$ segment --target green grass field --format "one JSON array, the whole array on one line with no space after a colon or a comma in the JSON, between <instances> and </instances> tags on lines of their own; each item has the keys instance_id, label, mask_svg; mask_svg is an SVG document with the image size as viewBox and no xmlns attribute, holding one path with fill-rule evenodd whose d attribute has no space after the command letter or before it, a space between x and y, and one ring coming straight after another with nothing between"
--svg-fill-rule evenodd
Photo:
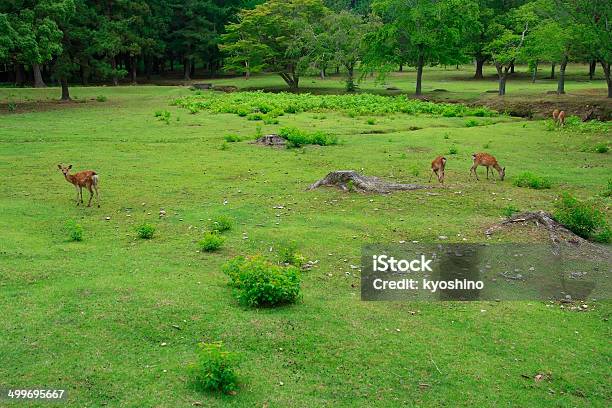
<instances>
[{"instance_id":1,"label":"green grass field","mask_svg":"<svg viewBox=\"0 0 612 408\"><path fill-rule=\"evenodd\" d=\"M610 406L610 303L588 301L589 311L580 312L543 302L467 302L425 303L360 301L358 273L349 265L358 265L362 244L414 240L437 242L442 234L454 242L482 242L485 228L501 219L503 209L511 204L521 210L551 210L555 199L565 190L585 199L598 195L610 180L611 155L587 151L597 143L610 143L610 132L548 131L546 123L502 116L490 118L485 126L466 127L466 118L398 114L353 117L334 111L281 116L279 124L267 125L231 114L191 113L169 104L176 98L193 94L185 87L140 86L71 88L77 104L37 103L57 97L58 89L0 89L0 104L17 103L16 112L0 111L0 232L0 325L0 386L68 388L68 407L188 407L197 403L209 407L555 406ZM273 309L245 309L237 304L220 266L235 255L262 253L272 257L274 250L287 241L295 241L308 260L319 260L318 266L303 274L303 300L296 305ZM428 183L430 161L438 154L448 157L446 184L433 190L374 195L344 193L333 189L306 190L307 186L332 170L351 169L396 181ZM221 340L240 356L240 391L234 396L198 393L190 386L186 366L194 359L197 342ZM338 146L273 149L242 142L224 143L226 133L248 137L277 131L282 125L331 132L341 139ZM57 170L57 163L72 164L76 170L93 169L100 174L101 208L75 207L74 190ZM211 254L197 252L197 243L208 220L224 214L236 220L221 250ZM506 181L486 180L480 168L481 181L469 180L470 155L478 150L493 153L507 170ZM468 99L495 86L495 81L447 81L425 82L425 91L443 87ZM534 190L513 186L513 179L525 170L551 179L552 189ZM504 242L538 242L546 238L530 227L492 236ZM605 83L573 80L567 83L568 92L596 90L605 96ZM83 225L83 242L68 242L64 226L69 219ZM157 227L154 239L138 240L134 229L145 221ZM508 94L529 95L530 82L508 83ZM158 109L171 112L169 125L153 117ZM249 83L277 85L280 79L264 76ZM407 73L396 76L402 88L412 89ZM312 81L318 86L342 87L338 80ZM555 88L550 81L534 85L539 93ZM226 79L219 82L231 85L247 81ZM546 375L542 382L532 380L539 373ZM366 90L379 86L371 82L361 87Z\"/></svg>"}]
</instances>

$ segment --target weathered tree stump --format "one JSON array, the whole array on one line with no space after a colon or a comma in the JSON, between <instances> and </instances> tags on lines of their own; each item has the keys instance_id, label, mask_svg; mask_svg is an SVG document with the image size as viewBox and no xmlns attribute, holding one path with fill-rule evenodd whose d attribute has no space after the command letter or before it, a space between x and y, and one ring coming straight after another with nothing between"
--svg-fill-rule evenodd
<instances>
[{"instance_id":1,"label":"weathered tree stump","mask_svg":"<svg viewBox=\"0 0 612 408\"><path fill-rule=\"evenodd\" d=\"M403 184L387 182L376 177L364 176L352 170L341 170L331 172L324 178L316 182L309 186L308 190L312 190L321 186L333 186L339 188L344 191L383 193L389 193L395 191L402 191L422 189L428 189L431 187L414 184Z\"/></svg>"},{"instance_id":2,"label":"weathered tree stump","mask_svg":"<svg viewBox=\"0 0 612 408\"><path fill-rule=\"evenodd\" d=\"M260 137L253 143L268 146L278 147L282 147L286 146L286 140L278 135L276 134L268 134L270 135L265 135Z\"/></svg>"}]
</instances>

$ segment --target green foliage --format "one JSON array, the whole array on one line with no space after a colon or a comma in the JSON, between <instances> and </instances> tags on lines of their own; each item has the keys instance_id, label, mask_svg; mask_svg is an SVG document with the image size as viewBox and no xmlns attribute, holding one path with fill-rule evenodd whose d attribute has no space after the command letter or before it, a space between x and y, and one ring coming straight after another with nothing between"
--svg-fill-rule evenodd
<instances>
[{"instance_id":1,"label":"green foliage","mask_svg":"<svg viewBox=\"0 0 612 408\"><path fill-rule=\"evenodd\" d=\"M96 98L96 101L99 102L105 102L107 101L107 97L102 95L98 95Z\"/></svg>"},{"instance_id":2,"label":"green foliage","mask_svg":"<svg viewBox=\"0 0 612 408\"><path fill-rule=\"evenodd\" d=\"M234 393L238 388L238 379L235 368L237 361L237 354L224 350L223 342L215 342L213 343L202 343L198 344L197 360L194 363L189 365L189 373L194 384L200 391L211 391L222 392L227 394Z\"/></svg>"},{"instance_id":3,"label":"green foliage","mask_svg":"<svg viewBox=\"0 0 612 408\"><path fill-rule=\"evenodd\" d=\"M560 223L576 234L586 239L590 239L600 242L610 242L611 235L610 228L606 219L605 213L594 204L581 201L568 193L564 193L555 205L554 218Z\"/></svg>"},{"instance_id":4,"label":"green foliage","mask_svg":"<svg viewBox=\"0 0 612 408\"><path fill-rule=\"evenodd\" d=\"M300 270L294 266L282 266L271 263L258 256L249 258L241 257L234 258L224 265L223 270L230 278L230 286L234 287L237 299L244 305L252 307L271 307L286 304L294 303L300 298Z\"/></svg>"},{"instance_id":5,"label":"green foliage","mask_svg":"<svg viewBox=\"0 0 612 408\"><path fill-rule=\"evenodd\" d=\"M480 126L480 122L474 119L469 119L465 122L465 126L468 127L473 127Z\"/></svg>"},{"instance_id":6,"label":"green foliage","mask_svg":"<svg viewBox=\"0 0 612 408\"><path fill-rule=\"evenodd\" d=\"M224 151L229 149L229 145L225 141L219 146L219 150Z\"/></svg>"},{"instance_id":7,"label":"green foliage","mask_svg":"<svg viewBox=\"0 0 612 408\"><path fill-rule=\"evenodd\" d=\"M238 135L232 134L228 134L224 136L224 140L227 142L231 143L235 142L239 142L242 140L240 136Z\"/></svg>"},{"instance_id":8,"label":"green foliage","mask_svg":"<svg viewBox=\"0 0 612 408\"><path fill-rule=\"evenodd\" d=\"M514 214L520 212L520 210L516 207L515 206L510 204L502 209L502 215L504 215L506 217L510 217Z\"/></svg>"},{"instance_id":9,"label":"green foliage","mask_svg":"<svg viewBox=\"0 0 612 408\"><path fill-rule=\"evenodd\" d=\"M449 154L452 155L456 155L458 152L458 148L454 145L449 148Z\"/></svg>"},{"instance_id":10,"label":"green foliage","mask_svg":"<svg viewBox=\"0 0 612 408\"><path fill-rule=\"evenodd\" d=\"M605 143L601 142L603 143L599 143L594 147L594 151L598 153L607 153L609 150L609 146Z\"/></svg>"},{"instance_id":11,"label":"green foliage","mask_svg":"<svg viewBox=\"0 0 612 408\"><path fill-rule=\"evenodd\" d=\"M534 189L551 189L551 182L547 178L541 177L529 172L523 172L517 176L517 177L514 181L514 185L521 187L526 187Z\"/></svg>"},{"instance_id":12,"label":"green foliage","mask_svg":"<svg viewBox=\"0 0 612 408\"><path fill-rule=\"evenodd\" d=\"M67 233L69 241L82 241L83 239L83 227L75 221L74 220L70 220L65 223L65 229Z\"/></svg>"},{"instance_id":13,"label":"green foliage","mask_svg":"<svg viewBox=\"0 0 612 408\"><path fill-rule=\"evenodd\" d=\"M607 185L605 189L601 194L603 197L612 197L612 179L609 179L607 183Z\"/></svg>"},{"instance_id":14,"label":"green foliage","mask_svg":"<svg viewBox=\"0 0 612 408\"><path fill-rule=\"evenodd\" d=\"M154 235L155 229L155 227L149 224L144 223L144 224L139 225L136 229L137 236L142 239L152 239Z\"/></svg>"},{"instance_id":15,"label":"green foliage","mask_svg":"<svg viewBox=\"0 0 612 408\"><path fill-rule=\"evenodd\" d=\"M217 250L224 244L225 238L220 235L216 230L212 232L208 232L204 234L203 238L199 241L198 245L199 245L201 251L208 252L212 252Z\"/></svg>"},{"instance_id":16,"label":"green foliage","mask_svg":"<svg viewBox=\"0 0 612 408\"><path fill-rule=\"evenodd\" d=\"M222 215L210 221L208 227L211 231L220 233L225 232L231 230L233 225L233 221L230 217Z\"/></svg>"},{"instance_id":17,"label":"green foliage","mask_svg":"<svg viewBox=\"0 0 612 408\"><path fill-rule=\"evenodd\" d=\"M439 116L456 117L474 116L476 114L483 116L496 116L496 112L483 107L471 107L461 104L436 103L414 99L409 99L403 96L394 96L390 97L363 93L351 95L316 95L308 94L280 93L272 95L259 91L254 92L236 92L228 94L208 93L183 97L173 101L177 106L198 111L208 111L218 113L231 113L242 116L258 113L257 117L263 117L260 112L261 105L269 106L270 111L268 115L279 116L286 113L333 111L343 112L352 116L363 115L381 115L394 113L417 114L421 113Z\"/></svg>"},{"instance_id":18,"label":"green foliage","mask_svg":"<svg viewBox=\"0 0 612 408\"><path fill-rule=\"evenodd\" d=\"M7 106L9 112L15 112L17 109L17 104L14 102L9 102Z\"/></svg>"},{"instance_id":19,"label":"green foliage","mask_svg":"<svg viewBox=\"0 0 612 408\"><path fill-rule=\"evenodd\" d=\"M305 258L298 250L297 243L293 242L281 244L278 251L279 262L282 264L291 265L298 267L300 267L305 263Z\"/></svg>"},{"instance_id":20,"label":"green foliage","mask_svg":"<svg viewBox=\"0 0 612 408\"><path fill-rule=\"evenodd\" d=\"M376 124L376 120L372 118L370 118L367 120L367 124L370 125L374 125Z\"/></svg>"},{"instance_id":21,"label":"green foliage","mask_svg":"<svg viewBox=\"0 0 612 408\"><path fill-rule=\"evenodd\" d=\"M171 112L170 112L167 110L157 110L154 115L159 121L163 121L164 122L168 125L170 122Z\"/></svg>"},{"instance_id":22,"label":"green foliage","mask_svg":"<svg viewBox=\"0 0 612 408\"><path fill-rule=\"evenodd\" d=\"M280 129L279 136L287 140L288 142L287 147L292 148L301 147L305 145L317 145L324 146L335 145L339 142L337 136L328 134L324 132L320 131L309 133L293 127L285 127Z\"/></svg>"}]
</instances>

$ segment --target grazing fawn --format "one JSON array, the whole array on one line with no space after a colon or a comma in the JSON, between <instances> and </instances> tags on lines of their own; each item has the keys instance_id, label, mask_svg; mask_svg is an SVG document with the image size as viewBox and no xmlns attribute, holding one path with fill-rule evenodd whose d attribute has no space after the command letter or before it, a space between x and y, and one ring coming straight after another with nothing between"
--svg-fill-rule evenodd
<instances>
[{"instance_id":1,"label":"grazing fawn","mask_svg":"<svg viewBox=\"0 0 612 408\"><path fill-rule=\"evenodd\" d=\"M559 113L560 111L558 109L554 109L552 113L553 121L556 125L556 123L558 119Z\"/></svg>"},{"instance_id":2,"label":"grazing fawn","mask_svg":"<svg viewBox=\"0 0 612 408\"><path fill-rule=\"evenodd\" d=\"M68 182L74 185L77 193L77 206L81 203L83 203L82 190L84 186L89 190L90 194L88 205L89 208L95 191L97 206L100 207L98 185L99 179L97 173L94 171L89 170L76 173L72 175L69 173L73 165L65 166L58 164L58 167Z\"/></svg>"},{"instance_id":3,"label":"grazing fawn","mask_svg":"<svg viewBox=\"0 0 612 408\"><path fill-rule=\"evenodd\" d=\"M485 166L487 170L487 180L489 177L489 168L492 167L498 171L500 180L503 181L505 176L505 167L503 168L500 167L495 157L487 153L476 153L472 155L473 164L470 170L470 175L474 175L478 181L479 180L477 175L476 170L478 166Z\"/></svg>"},{"instance_id":4,"label":"grazing fawn","mask_svg":"<svg viewBox=\"0 0 612 408\"><path fill-rule=\"evenodd\" d=\"M445 165L447 160L446 158L442 156L438 156L432 161L431 166L432 173L431 173L429 181L430 182L435 173L437 177L439 182L442 183L444 182L445 170Z\"/></svg>"}]
</instances>

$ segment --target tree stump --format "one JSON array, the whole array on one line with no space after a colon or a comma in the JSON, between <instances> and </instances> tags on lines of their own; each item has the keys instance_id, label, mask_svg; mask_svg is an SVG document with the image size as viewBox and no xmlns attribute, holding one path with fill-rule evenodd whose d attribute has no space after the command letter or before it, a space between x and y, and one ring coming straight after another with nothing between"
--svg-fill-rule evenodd
<instances>
[{"instance_id":1,"label":"tree stump","mask_svg":"<svg viewBox=\"0 0 612 408\"><path fill-rule=\"evenodd\" d=\"M260 137L252 143L268 146L278 147L282 147L286 146L286 140L278 135L276 134L268 134L270 135L265 135Z\"/></svg>"},{"instance_id":2,"label":"tree stump","mask_svg":"<svg viewBox=\"0 0 612 408\"><path fill-rule=\"evenodd\" d=\"M351 191L367 193L369 192L378 193L389 193L395 191L402 191L424 189L428 189L431 187L414 184L403 184L387 182L376 177L364 176L352 170L341 170L331 172L324 178L316 182L309 186L308 190L312 190L321 186L333 186L345 191Z\"/></svg>"}]
</instances>

